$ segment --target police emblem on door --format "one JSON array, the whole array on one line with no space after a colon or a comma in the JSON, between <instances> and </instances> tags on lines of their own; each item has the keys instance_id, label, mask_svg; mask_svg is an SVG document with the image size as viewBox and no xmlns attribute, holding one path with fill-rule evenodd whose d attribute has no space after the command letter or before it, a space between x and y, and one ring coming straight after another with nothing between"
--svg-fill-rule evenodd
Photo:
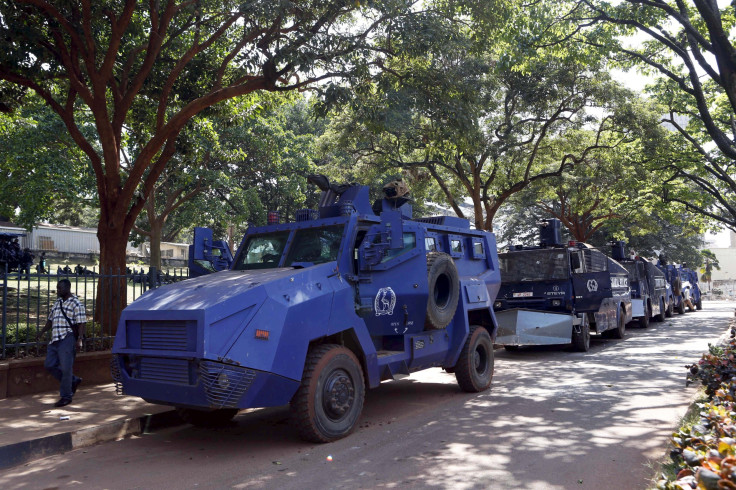
<instances>
[{"instance_id":1,"label":"police emblem on door","mask_svg":"<svg viewBox=\"0 0 736 490\"><path fill-rule=\"evenodd\" d=\"M376 316L388 315L392 315L393 313L396 302L396 293L389 287L379 289L374 301L374 309L376 313Z\"/></svg>"},{"instance_id":2,"label":"police emblem on door","mask_svg":"<svg viewBox=\"0 0 736 490\"><path fill-rule=\"evenodd\" d=\"M595 279L591 279L587 281L587 288L589 292L593 292L597 291L598 287L597 281Z\"/></svg>"}]
</instances>

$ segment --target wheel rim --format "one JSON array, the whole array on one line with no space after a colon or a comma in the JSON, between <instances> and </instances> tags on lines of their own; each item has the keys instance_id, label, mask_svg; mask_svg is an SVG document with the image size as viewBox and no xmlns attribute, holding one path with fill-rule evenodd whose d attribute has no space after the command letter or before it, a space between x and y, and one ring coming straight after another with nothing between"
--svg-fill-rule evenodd
<instances>
[{"instance_id":1,"label":"wheel rim","mask_svg":"<svg viewBox=\"0 0 736 490\"><path fill-rule=\"evenodd\" d=\"M473 363L474 369L477 375L481 376L485 375L488 369L488 353L484 345L478 345L475 350L473 356Z\"/></svg>"},{"instance_id":2,"label":"wheel rim","mask_svg":"<svg viewBox=\"0 0 736 490\"><path fill-rule=\"evenodd\" d=\"M345 370L339 369L330 373L323 386L322 395L322 405L326 416L334 421L342 419L350 412L355 400L355 388L352 379Z\"/></svg>"}]
</instances>

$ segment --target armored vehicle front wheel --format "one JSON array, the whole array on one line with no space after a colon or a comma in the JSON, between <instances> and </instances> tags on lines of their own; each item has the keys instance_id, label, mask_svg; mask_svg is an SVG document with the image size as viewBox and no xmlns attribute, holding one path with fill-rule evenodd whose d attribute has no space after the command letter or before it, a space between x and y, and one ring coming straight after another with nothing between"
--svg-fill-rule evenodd
<instances>
[{"instance_id":1,"label":"armored vehicle front wheel","mask_svg":"<svg viewBox=\"0 0 736 490\"><path fill-rule=\"evenodd\" d=\"M365 394L364 378L360 363L355 355L348 348L335 344L325 344L312 347L307 356L301 384L291 402L291 417L301 437L311 442L330 442L346 436L354 429L362 410Z\"/></svg>"},{"instance_id":2,"label":"armored vehicle front wheel","mask_svg":"<svg viewBox=\"0 0 736 490\"><path fill-rule=\"evenodd\" d=\"M467 392L479 392L488 389L491 384L494 371L494 352L491 338L486 329L475 325L470 327L469 335L461 352L455 368L455 375L460 388Z\"/></svg>"},{"instance_id":3,"label":"armored vehicle front wheel","mask_svg":"<svg viewBox=\"0 0 736 490\"><path fill-rule=\"evenodd\" d=\"M617 339L623 339L625 336L626 322L623 311L619 311L617 321L617 328L610 331L610 337Z\"/></svg>"},{"instance_id":4,"label":"armored vehicle front wheel","mask_svg":"<svg viewBox=\"0 0 736 490\"><path fill-rule=\"evenodd\" d=\"M662 322L665 320L666 312L665 306L664 299L660 299L660 313L654 319L658 322Z\"/></svg>"},{"instance_id":5,"label":"armored vehicle front wheel","mask_svg":"<svg viewBox=\"0 0 736 490\"><path fill-rule=\"evenodd\" d=\"M236 408L230 408L214 410L199 410L190 408L176 407L176 410L181 419L188 423L200 427L214 427L226 425L240 411Z\"/></svg>"},{"instance_id":6,"label":"armored vehicle front wheel","mask_svg":"<svg viewBox=\"0 0 736 490\"><path fill-rule=\"evenodd\" d=\"M581 325L577 326L573 326L572 337L572 345L575 350L581 352L587 352L590 348L590 326L587 319L587 315L583 315Z\"/></svg>"},{"instance_id":7,"label":"armored vehicle front wheel","mask_svg":"<svg viewBox=\"0 0 736 490\"><path fill-rule=\"evenodd\" d=\"M699 299L695 305L697 310L702 310L702 299Z\"/></svg>"},{"instance_id":8,"label":"armored vehicle front wheel","mask_svg":"<svg viewBox=\"0 0 736 490\"><path fill-rule=\"evenodd\" d=\"M681 299L679 304L677 307L677 313L681 315L685 313L685 308L684 301L685 300Z\"/></svg>"}]
</instances>

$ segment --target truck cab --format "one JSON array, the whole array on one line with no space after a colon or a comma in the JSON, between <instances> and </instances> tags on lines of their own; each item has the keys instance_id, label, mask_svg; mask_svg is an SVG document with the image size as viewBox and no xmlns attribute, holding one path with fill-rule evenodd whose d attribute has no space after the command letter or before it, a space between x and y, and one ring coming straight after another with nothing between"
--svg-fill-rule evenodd
<instances>
[{"instance_id":1,"label":"truck cab","mask_svg":"<svg viewBox=\"0 0 736 490\"><path fill-rule=\"evenodd\" d=\"M490 233L471 229L467 220L444 216L413 219L410 204L388 188L385 198L370 206L368 187L355 185L335 186L322 177L311 180L323 190L319 209L297 213L297 221L249 228L227 269L150 291L123 310L114 346L113 375L121 392L141 397L151 402L175 406L186 420L202 426L230 420L241 408L291 405L292 418L303 439L325 443L346 436L354 429L361 412L366 389L429 367L443 367L454 373L462 390L479 391L489 388L493 373L493 340L497 330L492 308L500 283L495 237ZM216 245L210 233L199 231L194 246L196 260L209 260Z\"/></svg>"},{"instance_id":2,"label":"truck cab","mask_svg":"<svg viewBox=\"0 0 736 490\"><path fill-rule=\"evenodd\" d=\"M561 244L559 219L548 219L540 225L540 245L531 247L515 246L499 256L502 284L493 307L500 327L496 343L510 349L530 345L572 344L575 350L589 351L591 333L611 335L616 338L624 338L626 324L631 318L631 305L628 286L628 274L621 265L598 250L583 243Z\"/></svg>"}]
</instances>

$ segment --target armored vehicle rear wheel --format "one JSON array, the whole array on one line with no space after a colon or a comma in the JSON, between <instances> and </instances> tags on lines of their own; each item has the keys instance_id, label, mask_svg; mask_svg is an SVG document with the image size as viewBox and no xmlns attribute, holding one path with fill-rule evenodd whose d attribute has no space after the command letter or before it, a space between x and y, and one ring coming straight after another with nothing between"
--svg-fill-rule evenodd
<instances>
[{"instance_id":1,"label":"armored vehicle rear wheel","mask_svg":"<svg viewBox=\"0 0 736 490\"><path fill-rule=\"evenodd\" d=\"M642 328L646 328L649 326L651 314L651 309L648 303L645 307L644 316L640 317L639 320L639 326Z\"/></svg>"},{"instance_id":2,"label":"armored vehicle rear wheel","mask_svg":"<svg viewBox=\"0 0 736 490\"><path fill-rule=\"evenodd\" d=\"M240 411L236 408L230 408L214 410L199 410L190 408L176 407L177 414L186 422L199 427L216 427L226 425Z\"/></svg>"},{"instance_id":3,"label":"armored vehicle rear wheel","mask_svg":"<svg viewBox=\"0 0 736 490\"><path fill-rule=\"evenodd\" d=\"M459 275L453 259L448 254L436 252L428 252L427 257L428 281L428 293L427 310L425 326L431 329L441 329L446 327L452 319L457 307L459 296Z\"/></svg>"},{"instance_id":4,"label":"armored vehicle rear wheel","mask_svg":"<svg viewBox=\"0 0 736 490\"><path fill-rule=\"evenodd\" d=\"M660 313L654 319L658 322L663 322L665 319L666 313L664 299L660 299Z\"/></svg>"},{"instance_id":5,"label":"armored vehicle rear wheel","mask_svg":"<svg viewBox=\"0 0 736 490\"><path fill-rule=\"evenodd\" d=\"M582 323L578 326L573 326L572 337L572 345L575 351L586 352L590 349L590 327L587 319L587 315L583 315Z\"/></svg>"},{"instance_id":6,"label":"armored vehicle rear wheel","mask_svg":"<svg viewBox=\"0 0 736 490\"><path fill-rule=\"evenodd\" d=\"M674 313L674 300L672 299L669 303L668 305L665 313L666 317L672 317Z\"/></svg>"},{"instance_id":7,"label":"armored vehicle rear wheel","mask_svg":"<svg viewBox=\"0 0 736 490\"><path fill-rule=\"evenodd\" d=\"M354 429L362 410L365 394L365 388L363 374L359 361L349 349L336 344L324 344L311 348L307 356L301 384L291 402L291 418L302 438L311 442L330 442L346 436Z\"/></svg>"},{"instance_id":8,"label":"armored vehicle rear wheel","mask_svg":"<svg viewBox=\"0 0 736 490\"><path fill-rule=\"evenodd\" d=\"M475 325L470 327L469 335L455 367L455 375L460 388L467 392L479 392L488 389L491 384L494 370L494 352L491 338L486 329Z\"/></svg>"}]
</instances>

